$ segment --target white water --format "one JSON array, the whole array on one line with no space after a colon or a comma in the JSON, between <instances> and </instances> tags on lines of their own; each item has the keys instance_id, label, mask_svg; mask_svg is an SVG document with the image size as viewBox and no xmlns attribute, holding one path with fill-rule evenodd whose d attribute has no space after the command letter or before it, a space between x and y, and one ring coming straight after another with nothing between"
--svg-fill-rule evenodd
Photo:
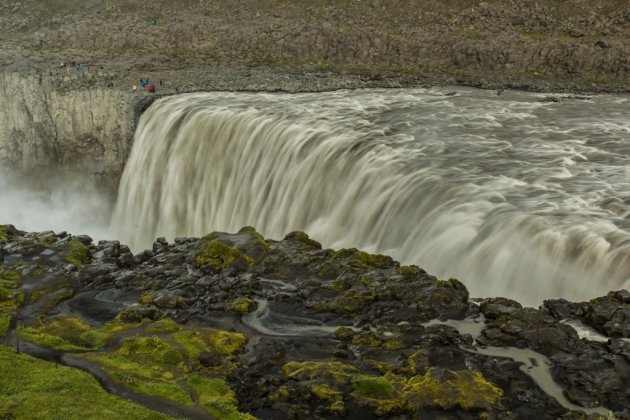
<instances>
[{"instance_id":1,"label":"white water","mask_svg":"<svg viewBox=\"0 0 630 420\"><path fill-rule=\"evenodd\" d=\"M0 164L0 224L11 224L20 230L31 231L67 231L73 234L88 234L96 240L101 239L115 239L109 236L109 219L111 215L111 199L101 192L92 184L84 179L72 178L60 176L51 177L42 185L34 186L28 181L18 179L14 173L3 169Z\"/></svg>"},{"instance_id":2,"label":"white water","mask_svg":"<svg viewBox=\"0 0 630 420\"><path fill-rule=\"evenodd\" d=\"M266 237L279 239L292 230L303 230L329 248L352 247L387 254L404 263L414 263L441 277L457 277L465 283L473 296L509 296L527 304L538 304L545 298L588 299L628 285L630 277L630 122L627 116L628 98L607 95L589 100L538 101L543 96L506 91L501 97L489 91L459 90L455 96L439 90L359 91L296 95L262 94L198 93L161 99L148 109L139 122L135 142L121 182L113 223L121 240L136 249L147 248L156 237L199 236L215 230L236 231L247 224L255 227Z\"/></svg>"}]
</instances>

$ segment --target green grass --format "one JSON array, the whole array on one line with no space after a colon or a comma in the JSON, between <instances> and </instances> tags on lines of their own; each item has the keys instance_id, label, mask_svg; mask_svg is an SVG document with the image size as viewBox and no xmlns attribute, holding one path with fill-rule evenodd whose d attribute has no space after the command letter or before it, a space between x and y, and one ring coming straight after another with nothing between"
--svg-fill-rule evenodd
<instances>
[{"instance_id":1,"label":"green grass","mask_svg":"<svg viewBox=\"0 0 630 420\"><path fill-rule=\"evenodd\" d=\"M235 420L240 420L255 419L251 415L239 412L237 406L237 400L234 392L225 381L215 378L206 378L196 375L192 375L187 378L187 384L197 395L199 404L207 411L218 419Z\"/></svg>"},{"instance_id":2,"label":"green grass","mask_svg":"<svg viewBox=\"0 0 630 420\"><path fill-rule=\"evenodd\" d=\"M40 321L40 325L36 326L27 326L19 328L18 332L21 339L48 347L66 351L81 350L90 350L100 348L115 334L122 331L136 327L138 324L127 324L114 321L106 324L100 328L95 328L76 317L70 316L66 316L47 320Z\"/></svg>"},{"instance_id":3,"label":"green grass","mask_svg":"<svg viewBox=\"0 0 630 420\"><path fill-rule=\"evenodd\" d=\"M18 289L21 283L20 275L16 272L0 268L0 337L4 337L8 331L11 315L13 311L20 307L24 300L24 293Z\"/></svg>"},{"instance_id":4,"label":"green grass","mask_svg":"<svg viewBox=\"0 0 630 420\"><path fill-rule=\"evenodd\" d=\"M82 371L39 360L24 354L16 354L14 349L0 344L0 418L31 419L68 419L72 418L93 419L166 419L170 417L143 407L134 403L109 394L101 388L97 381L90 375Z\"/></svg>"},{"instance_id":5,"label":"green grass","mask_svg":"<svg viewBox=\"0 0 630 420\"><path fill-rule=\"evenodd\" d=\"M388 399L392 397L393 393L393 387L387 378L380 376L376 376L358 375L353 378L352 382L353 388L355 393L363 397L371 399Z\"/></svg>"}]
</instances>

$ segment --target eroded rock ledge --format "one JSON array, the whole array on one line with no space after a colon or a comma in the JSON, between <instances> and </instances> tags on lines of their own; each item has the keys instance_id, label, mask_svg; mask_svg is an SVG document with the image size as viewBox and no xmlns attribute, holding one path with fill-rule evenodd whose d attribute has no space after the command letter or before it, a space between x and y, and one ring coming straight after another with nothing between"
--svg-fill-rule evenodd
<instances>
[{"instance_id":1,"label":"eroded rock ledge","mask_svg":"<svg viewBox=\"0 0 630 420\"><path fill-rule=\"evenodd\" d=\"M416 266L402 266L387 256L370 254L354 249L328 250L302 232L293 232L280 241L266 240L249 226L234 234L216 232L201 238L178 238L172 243L158 238L151 249L134 255L117 241L92 242L91 237L49 232L28 233L0 224L0 335L5 346L19 346L24 351L101 374L109 390L171 415L225 418L373 418L377 417L508 418L599 418L613 413L618 418L628 418L630 363L630 293L624 289L587 302L546 301L539 309L524 308L518 303L504 298L470 299L466 287L457 279L440 280ZM515 354L524 352L543 361L543 372L554 380L533 379ZM0 415L12 417L20 406L0 408ZM594 331L586 338L577 332L588 327ZM0 393L18 393L15 388Z\"/></svg>"}]
</instances>

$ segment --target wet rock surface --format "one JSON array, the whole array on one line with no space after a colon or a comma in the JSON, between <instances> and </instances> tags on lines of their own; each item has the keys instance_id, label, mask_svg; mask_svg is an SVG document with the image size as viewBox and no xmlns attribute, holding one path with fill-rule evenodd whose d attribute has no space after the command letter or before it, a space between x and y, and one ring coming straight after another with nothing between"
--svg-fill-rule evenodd
<instances>
[{"instance_id":1,"label":"wet rock surface","mask_svg":"<svg viewBox=\"0 0 630 420\"><path fill-rule=\"evenodd\" d=\"M293 232L280 241L266 240L249 226L234 234L216 232L201 238L157 239L152 248L134 255L116 240L93 243L89 237L50 232L26 233L7 225L0 227L0 335L7 344L29 343L80 359L84 365L103 372L113 385L112 392L124 391L152 397L144 400L145 405L160 399L183 409L169 414L232 418L330 418L423 417L470 418L595 417L614 411L616 418L628 418L630 355L626 317L630 304L629 294L624 289L582 304L550 299L537 310L503 298L471 300L463 283L455 279L440 280L416 266L401 266L390 258L353 249L328 250L302 232ZM553 396L513 353L526 350L548 363L547 374L560 393ZM595 342L581 337L567 321L578 320L594 328L606 337Z\"/></svg>"}]
</instances>

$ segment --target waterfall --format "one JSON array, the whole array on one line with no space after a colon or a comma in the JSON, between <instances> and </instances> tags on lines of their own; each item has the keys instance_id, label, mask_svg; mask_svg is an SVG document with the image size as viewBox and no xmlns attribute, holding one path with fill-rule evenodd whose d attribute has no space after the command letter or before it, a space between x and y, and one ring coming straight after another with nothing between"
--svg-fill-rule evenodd
<instances>
[{"instance_id":1,"label":"waterfall","mask_svg":"<svg viewBox=\"0 0 630 420\"><path fill-rule=\"evenodd\" d=\"M533 305L547 298L586 299L629 284L630 272L630 179L624 165L630 146L622 141L630 128L611 111L607 111L609 125L597 127L569 116L593 114L594 103L542 103L535 96L513 93L500 100L470 89L454 95L440 90L346 92L297 95L201 93L162 98L152 105L139 120L132 151L123 173L112 223L121 238L137 250L148 247L156 237L201 236L215 230L232 232L250 224L268 238L279 239L292 230L303 230L327 247L352 247L390 255L405 264L414 263L441 277L457 277L467 285L473 296L508 296ZM605 142L593 143L603 128L608 134Z\"/></svg>"}]
</instances>

